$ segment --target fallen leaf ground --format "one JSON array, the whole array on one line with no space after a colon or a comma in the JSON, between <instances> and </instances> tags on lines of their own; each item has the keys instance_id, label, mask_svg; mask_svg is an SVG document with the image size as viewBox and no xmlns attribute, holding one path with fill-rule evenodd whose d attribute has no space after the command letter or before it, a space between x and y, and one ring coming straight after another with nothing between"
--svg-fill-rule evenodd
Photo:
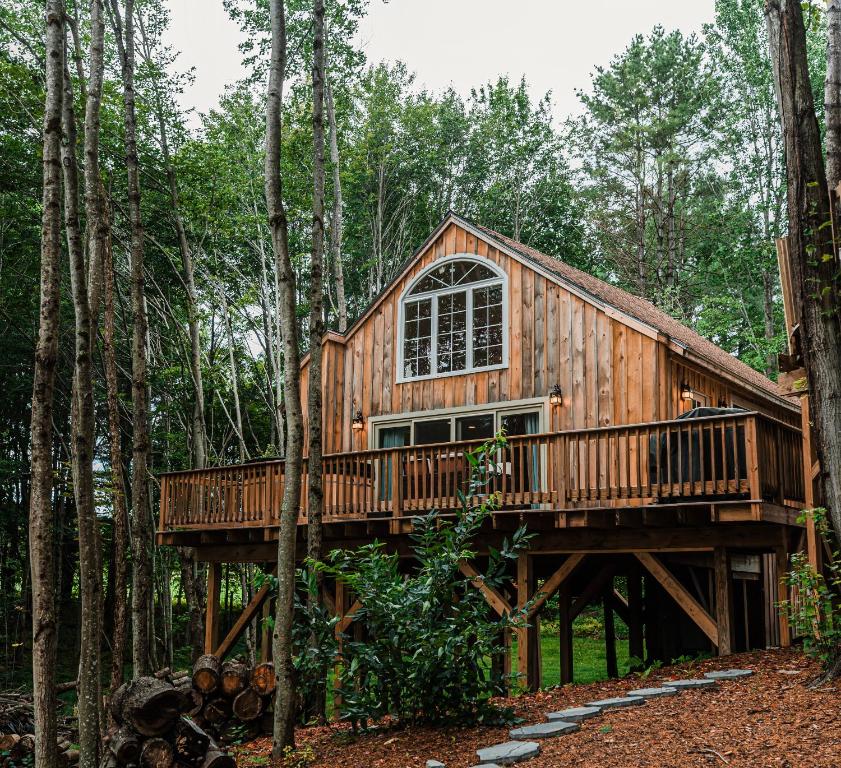
<instances>
[{"instance_id":1,"label":"fallen leaf ground","mask_svg":"<svg viewBox=\"0 0 841 768\"><path fill-rule=\"evenodd\" d=\"M728 766L747 768L841 768L841 682L815 690L809 687L819 668L797 649L756 652L662 668L643 680L636 677L558 688L507 701L527 723L539 722L547 712L621 694L636 687L649 687L673 679L701 676L704 671L739 667L755 670L753 677L720 683L715 689L686 691L674 696L649 701L643 707L614 711L582 723L580 732L543 742L541 755L525 764L531 768L586 766L593 768ZM466 768L476 763L475 750L507 739L507 728L472 728L386 727L354 738L344 724L298 729L297 745L313 757L307 768L423 768L427 759L439 759L449 768ZM249 768L270 763L271 741L266 738L238 748L237 768Z\"/></svg>"}]
</instances>

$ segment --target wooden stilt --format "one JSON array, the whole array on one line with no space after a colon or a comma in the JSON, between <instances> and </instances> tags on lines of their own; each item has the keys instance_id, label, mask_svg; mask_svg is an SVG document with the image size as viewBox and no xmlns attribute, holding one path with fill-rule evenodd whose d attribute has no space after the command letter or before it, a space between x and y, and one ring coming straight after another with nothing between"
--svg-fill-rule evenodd
<instances>
[{"instance_id":1,"label":"wooden stilt","mask_svg":"<svg viewBox=\"0 0 841 768\"><path fill-rule=\"evenodd\" d=\"M573 643L573 631L570 611L571 607L571 597L569 585L565 583L559 590L559 632L560 654L560 684L565 685L573 682L574 668Z\"/></svg>"},{"instance_id":2,"label":"wooden stilt","mask_svg":"<svg viewBox=\"0 0 841 768\"><path fill-rule=\"evenodd\" d=\"M777 578L777 603L788 600L788 587L786 579L786 575L789 568L788 557L788 543L785 529L782 529L782 544L775 549ZM779 628L779 642L781 647L785 648L791 646L791 638L787 613L785 609L777 608Z\"/></svg>"},{"instance_id":3,"label":"wooden stilt","mask_svg":"<svg viewBox=\"0 0 841 768\"><path fill-rule=\"evenodd\" d=\"M205 636L204 649L206 654L212 654L218 645L222 567L222 563L214 562L209 565L207 583L207 603L205 619Z\"/></svg>"},{"instance_id":4,"label":"wooden stilt","mask_svg":"<svg viewBox=\"0 0 841 768\"><path fill-rule=\"evenodd\" d=\"M642 576L638 567L634 567L629 570L627 578L629 617L628 627L629 633L629 656L640 661L632 665L632 672L644 667L644 649Z\"/></svg>"},{"instance_id":5,"label":"wooden stilt","mask_svg":"<svg viewBox=\"0 0 841 768\"><path fill-rule=\"evenodd\" d=\"M715 600L716 622L718 634L718 654L722 656L731 654L733 650L732 644L733 636L732 630L733 608L732 579L730 574L729 557L725 547L716 547L713 554L715 579Z\"/></svg>"},{"instance_id":6,"label":"wooden stilt","mask_svg":"<svg viewBox=\"0 0 841 768\"><path fill-rule=\"evenodd\" d=\"M539 651L537 647L539 640L539 622L536 616L529 620L528 626L518 630L518 673L520 677L520 684L529 690L537 690L540 686ZM534 592L533 557L525 553L518 555L517 564L517 592L518 608L524 610L528 601Z\"/></svg>"},{"instance_id":7,"label":"wooden stilt","mask_svg":"<svg viewBox=\"0 0 841 768\"><path fill-rule=\"evenodd\" d=\"M608 678L614 678L618 677L618 667L617 660L614 613L612 605L613 579L611 578L609 586L605 591L603 597L604 624L606 659L606 670Z\"/></svg>"}]
</instances>

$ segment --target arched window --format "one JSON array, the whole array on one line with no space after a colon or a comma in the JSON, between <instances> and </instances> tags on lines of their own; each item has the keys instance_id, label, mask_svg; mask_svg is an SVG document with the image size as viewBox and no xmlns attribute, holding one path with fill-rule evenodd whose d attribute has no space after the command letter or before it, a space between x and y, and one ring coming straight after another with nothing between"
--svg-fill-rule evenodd
<instances>
[{"instance_id":1,"label":"arched window","mask_svg":"<svg viewBox=\"0 0 841 768\"><path fill-rule=\"evenodd\" d=\"M506 276L493 263L466 256L456 256L436 261L415 279L401 298L399 378L404 380L455 374L504 366L507 358L507 337L506 328L507 306Z\"/></svg>"}]
</instances>

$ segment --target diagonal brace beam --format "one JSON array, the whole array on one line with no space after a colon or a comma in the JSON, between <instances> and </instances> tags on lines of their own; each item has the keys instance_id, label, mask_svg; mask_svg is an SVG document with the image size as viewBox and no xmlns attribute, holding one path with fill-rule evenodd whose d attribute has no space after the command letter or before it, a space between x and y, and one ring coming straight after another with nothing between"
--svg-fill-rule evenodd
<instances>
[{"instance_id":1,"label":"diagonal brace beam","mask_svg":"<svg viewBox=\"0 0 841 768\"><path fill-rule=\"evenodd\" d=\"M718 630L715 621L710 615L679 581L672 574L657 557L647 552L636 552L635 555L646 569L660 584L663 588L706 635L714 645L719 646Z\"/></svg>"},{"instance_id":2,"label":"diagonal brace beam","mask_svg":"<svg viewBox=\"0 0 841 768\"><path fill-rule=\"evenodd\" d=\"M485 582L483 578L469 562L465 561L461 561L459 565L460 570L483 595L488 603L499 616L501 616L512 613L512 608L510 604L500 592Z\"/></svg>"},{"instance_id":3,"label":"diagonal brace beam","mask_svg":"<svg viewBox=\"0 0 841 768\"><path fill-rule=\"evenodd\" d=\"M559 568L545 581L531 607L528 614L530 620L536 616L545 604L556 592L577 567L584 559L586 555L579 553L574 553L569 555Z\"/></svg>"},{"instance_id":4,"label":"diagonal brace beam","mask_svg":"<svg viewBox=\"0 0 841 768\"><path fill-rule=\"evenodd\" d=\"M214 654L221 662L237 642L249 623L255 618L263 603L268 596L271 587L271 583L268 579L254 595L224 639L216 649ZM276 563L269 572L273 577L278 569Z\"/></svg>"}]
</instances>

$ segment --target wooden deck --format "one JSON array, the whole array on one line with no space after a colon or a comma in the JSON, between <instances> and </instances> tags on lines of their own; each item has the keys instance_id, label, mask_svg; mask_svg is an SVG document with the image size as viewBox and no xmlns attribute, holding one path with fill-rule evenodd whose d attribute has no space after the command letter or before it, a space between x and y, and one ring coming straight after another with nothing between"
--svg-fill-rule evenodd
<instances>
[{"instance_id":1,"label":"wooden deck","mask_svg":"<svg viewBox=\"0 0 841 768\"><path fill-rule=\"evenodd\" d=\"M618 524L633 525L689 513L693 523L762 521L791 524L805 501L801 430L757 412L730 415L508 437L508 444L484 459L488 492L498 492L501 504L498 515L513 513L553 519L553 528L584 527ZM467 455L481 440L331 454L324 457L325 524L388 521L391 534L407 530L412 516L434 510L449 512L460 507L459 490L465 490L471 469ZM162 474L158 541L174 544L189 534L248 530L264 539L275 538L284 486L284 461L270 460L231 466ZM307 465L304 459L299 525L306 525Z\"/></svg>"}]
</instances>

